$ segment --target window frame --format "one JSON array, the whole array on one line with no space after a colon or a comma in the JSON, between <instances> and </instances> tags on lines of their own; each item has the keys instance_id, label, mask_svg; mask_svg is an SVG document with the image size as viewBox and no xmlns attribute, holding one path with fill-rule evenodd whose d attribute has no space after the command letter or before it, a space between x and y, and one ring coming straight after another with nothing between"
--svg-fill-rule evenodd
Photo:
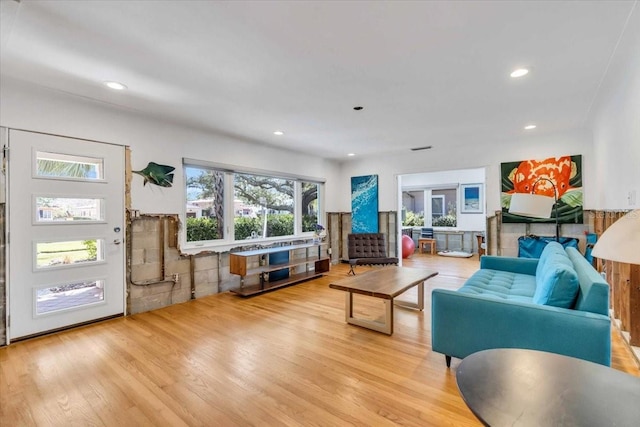
<instances>
[{"instance_id":1,"label":"window frame","mask_svg":"<svg viewBox=\"0 0 640 427\"><path fill-rule=\"evenodd\" d=\"M318 208L317 219L325 218L324 200L325 179L262 169L252 168L188 158L182 158L183 183L183 199L181 215L181 220L185 225L184 230L180 238L183 249L187 252L199 251L205 248L215 248L222 251L245 244L266 244L299 239L307 239L313 237L313 231L302 232L302 182L309 182L318 184L317 198ZM294 180L294 212L294 235L237 240L235 236L234 220L235 216L234 202L235 190L234 186L235 174L253 175L271 178ZM187 167L207 169L224 173L224 193L223 197L224 227L222 239L187 242L186 224L187 212L187 183L186 171Z\"/></svg>"}]
</instances>

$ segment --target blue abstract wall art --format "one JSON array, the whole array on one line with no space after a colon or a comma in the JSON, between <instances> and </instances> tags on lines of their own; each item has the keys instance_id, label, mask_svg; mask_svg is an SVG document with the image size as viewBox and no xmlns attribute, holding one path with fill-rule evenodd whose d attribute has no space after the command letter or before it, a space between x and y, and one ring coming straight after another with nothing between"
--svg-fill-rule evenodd
<instances>
[{"instance_id":1,"label":"blue abstract wall art","mask_svg":"<svg viewBox=\"0 0 640 427\"><path fill-rule=\"evenodd\" d=\"M378 175L366 175L366 176L351 177L352 220L352 233L378 233Z\"/></svg>"}]
</instances>

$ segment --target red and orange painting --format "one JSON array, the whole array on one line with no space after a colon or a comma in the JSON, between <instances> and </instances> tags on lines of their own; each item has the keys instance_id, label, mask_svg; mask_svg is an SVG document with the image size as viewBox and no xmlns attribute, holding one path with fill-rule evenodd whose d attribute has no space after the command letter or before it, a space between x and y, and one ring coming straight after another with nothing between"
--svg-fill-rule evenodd
<instances>
[{"instance_id":1,"label":"red and orange painting","mask_svg":"<svg viewBox=\"0 0 640 427\"><path fill-rule=\"evenodd\" d=\"M503 222L514 223L533 222L550 223L555 222L555 218L530 218L508 213L512 193L531 193L553 197L557 190L558 203L557 208L559 223L583 223L582 160L580 155L569 156L555 157L539 160L526 160L501 164L501 178L502 190L501 199L503 218Z\"/></svg>"}]
</instances>

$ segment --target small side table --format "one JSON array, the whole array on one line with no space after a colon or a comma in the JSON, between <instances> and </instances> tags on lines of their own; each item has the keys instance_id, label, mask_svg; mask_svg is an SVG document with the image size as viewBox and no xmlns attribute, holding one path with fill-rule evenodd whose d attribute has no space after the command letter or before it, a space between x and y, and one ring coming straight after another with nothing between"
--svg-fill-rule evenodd
<instances>
[{"instance_id":1,"label":"small side table","mask_svg":"<svg viewBox=\"0 0 640 427\"><path fill-rule=\"evenodd\" d=\"M456 379L459 390L465 402L477 418L487 426L591 426L637 426L640 419L640 378L592 362L557 354L533 350L517 349L493 349L475 352L463 359L456 371Z\"/></svg>"},{"instance_id":2,"label":"small side table","mask_svg":"<svg viewBox=\"0 0 640 427\"><path fill-rule=\"evenodd\" d=\"M432 255L435 254L436 248L436 242L437 242L435 238L419 238L418 241L420 253L423 253L424 245L429 245L430 247L430 252Z\"/></svg>"}]
</instances>

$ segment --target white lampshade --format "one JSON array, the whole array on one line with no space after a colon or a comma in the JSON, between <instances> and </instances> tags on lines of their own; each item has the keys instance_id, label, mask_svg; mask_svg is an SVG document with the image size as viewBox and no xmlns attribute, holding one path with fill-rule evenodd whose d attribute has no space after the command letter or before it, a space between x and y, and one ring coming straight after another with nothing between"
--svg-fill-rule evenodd
<instances>
[{"instance_id":1,"label":"white lampshade","mask_svg":"<svg viewBox=\"0 0 640 427\"><path fill-rule=\"evenodd\" d=\"M596 243L592 251L592 256L602 259L632 264L640 264L640 209L629 212L605 230Z\"/></svg>"},{"instance_id":2,"label":"white lampshade","mask_svg":"<svg viewBox=\"0 0 640 427\"><path fill-rule=\"evenodd\" d=\"M542 195L522 193L514 193L511 198L509 213L525 217L540 218L551 218L553 206L556 198Z\"/></svg>"}]
</instances>

